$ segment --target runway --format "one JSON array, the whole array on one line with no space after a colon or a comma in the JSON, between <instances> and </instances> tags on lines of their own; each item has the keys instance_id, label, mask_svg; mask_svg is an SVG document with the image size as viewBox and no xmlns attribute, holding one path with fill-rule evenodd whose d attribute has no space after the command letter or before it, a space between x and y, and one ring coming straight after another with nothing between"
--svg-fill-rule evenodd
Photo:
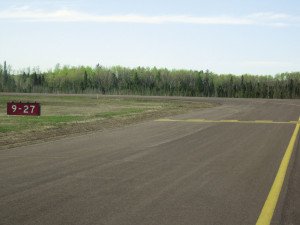
<instances>
[{"instance_id":1,"label":"runway","mask_svg":"<svg viewBox=\"0 0 300 225\"><path fill-rule=\"evenodd\" d=\"M295 132L300 114L300 100L221 99L215 98L177 98L186 101L207 101L221 104L215 107L194 111L189 113L110 130L0 151L0 225L33 225L37 224L46 225L86 225L220 225L253 225L257 223L279 170L290 143L294 141L278 200L275 204L275 210L271 217L271 224L300 224L300 159L298 141L298 136Z\"/></svg>"}]
</instances>

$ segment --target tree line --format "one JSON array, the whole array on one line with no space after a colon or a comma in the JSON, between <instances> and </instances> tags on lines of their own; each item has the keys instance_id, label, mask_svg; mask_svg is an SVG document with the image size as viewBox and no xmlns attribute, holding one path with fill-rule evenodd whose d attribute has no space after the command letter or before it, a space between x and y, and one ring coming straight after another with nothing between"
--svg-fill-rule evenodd
<instances>
[{"instance_id":1,"label":"tree line","mask_svg":"<svg viewBox=\"0 0 300 225\"><path fill-rule=\"evenodd\" d=\"M103 67L98 64L94 67L84 66L75 67L58 65L53 69L46 72L39 72L39 70L26 71L16 74L10 74L5 63L4 66L0 66L0 92L47 93L91 93L114 94L155 95L181 96L219 97L242 98L300 98L300 72L286 73L279 74L275 76L260 76L247 74L240 76L236 76L231 74L219 75L209 71L183 70L170 70L163 68L147 68L143 67L129 68L119 66L109 67Z\"/></svg>"}]
</instances>

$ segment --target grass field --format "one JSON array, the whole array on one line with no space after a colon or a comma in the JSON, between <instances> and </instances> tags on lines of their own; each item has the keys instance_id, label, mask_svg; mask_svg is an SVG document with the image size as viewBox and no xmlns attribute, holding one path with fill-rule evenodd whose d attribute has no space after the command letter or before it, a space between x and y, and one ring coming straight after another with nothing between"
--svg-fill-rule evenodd
<instances>
[{"instance_id":1,"label":"grass field","mask_svg":"<svg viewBox=\"0 0 300 225\"><path fill-rule=\"evenodd\" d=\"M0 146L4 147L21 143L42 140L74 133L80 133L90 131L99 130L112 127L119 127L123 125L129 124L149 119L175 114L182 113L192 109L210 107L213 105L206 103L190 103L177 101L155 100L132 98L97 96L69 96L65 95L61 96L57 95L0 95ZM6 104L8 101L23 102L32 102L36 101L41 103L41 116L37 117L33 116L6 116Z\"/></svg>"}]
</instances>

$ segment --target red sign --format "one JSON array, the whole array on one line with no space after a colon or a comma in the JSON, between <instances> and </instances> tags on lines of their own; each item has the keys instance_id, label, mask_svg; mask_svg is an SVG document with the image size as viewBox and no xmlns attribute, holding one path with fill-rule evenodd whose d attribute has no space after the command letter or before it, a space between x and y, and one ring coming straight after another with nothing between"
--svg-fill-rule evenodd
<instances>
[{"instance_id":1,"label":"red sign","mask_svg":"<svg viewBox=\"0 0 300 225\"><path fill-rule=\"evenodd\" d=\"M25 115L36 116L40 116L41 110L41 108L40 103L20 103L8 102L7 105L7 115Z\"/></svg>"}]
</instances>

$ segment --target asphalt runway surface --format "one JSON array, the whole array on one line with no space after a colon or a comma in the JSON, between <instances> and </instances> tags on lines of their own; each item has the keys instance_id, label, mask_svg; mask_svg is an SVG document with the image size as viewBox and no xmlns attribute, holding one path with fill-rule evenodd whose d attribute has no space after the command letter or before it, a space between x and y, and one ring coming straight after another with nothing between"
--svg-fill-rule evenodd
<instances>
[{"instance_id":1,"label":"asphalt runway surface","mask_svg":"<svg viewBox=\"0 0 300 225\"><path fill-rule=\"evenodd\" d=\"M217 107L199 110L182 115L171 117L166 120L149 121L125 127L38 144L0 151L0 224L7 225L137 225L241 225L256 224L259 217L294 131L300 114L300 100L221 99L211 98L179 98L188 101L209 101L221 104ZM271 224L300 224L299 208L300 204L300 156L297 138Z\"/></svg>"}]
</instances>

